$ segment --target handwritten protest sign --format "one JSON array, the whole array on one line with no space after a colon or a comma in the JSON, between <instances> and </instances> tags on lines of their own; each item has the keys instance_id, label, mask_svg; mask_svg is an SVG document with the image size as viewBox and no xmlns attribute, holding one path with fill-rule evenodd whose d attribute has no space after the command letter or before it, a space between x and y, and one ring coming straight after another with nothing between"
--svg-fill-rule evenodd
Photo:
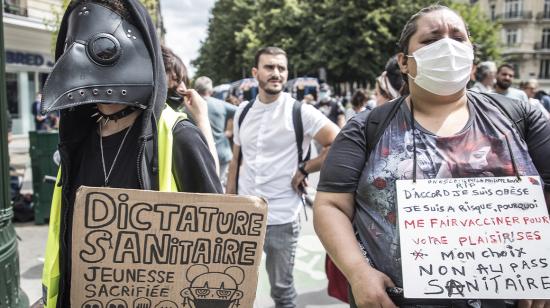
<instances>
[{"instance_id":1,"label":"handwritten protest sign","mask_svg":"<svg viewBox=\"0 0 550 308\"><path fill-rule=\"evenodd\" d=\"M267 205L262 198L205 194L169 193L133 190L81 187L77 193L74 210L71 258L71 307L84 308L109 308L252 307L256 292L258 269L261 258L267 218Z\"/></svg>"},{"instance_id":2,"label":"handwritten protest sign","mask_svg":"<svg viewBox=\"0 0 550 308\"><path fill-rule=\"evenodd\" d=\"M411 181L405 180L397 181L398 215L405 298L469 298L550 299L550 221L539 177L524 177L520 179L513 177L439 179Z\"/></svg>"}]
</instances>

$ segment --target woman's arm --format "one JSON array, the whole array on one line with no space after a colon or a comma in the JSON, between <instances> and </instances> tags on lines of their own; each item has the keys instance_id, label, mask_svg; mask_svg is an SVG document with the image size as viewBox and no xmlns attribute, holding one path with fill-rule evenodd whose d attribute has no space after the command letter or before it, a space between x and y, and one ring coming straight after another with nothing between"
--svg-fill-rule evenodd
<instances>
[{"instance_id":1,"label":"woman's arm","mask_svg":"<svg viewBox=\"0 0 550 308\"><path fill-rule=\"evenodd\" d=\"M317 234L331 258L346 277L351 286L355 301L358 307L392 308L396 307L386 293L386 288L394 286L390 278L381 272L371 267L364 256L355 237L351 221L354 213L354 193L340 193L318 192L313 206L314 214L314 226Z\"/></svg>"}]
</instances>

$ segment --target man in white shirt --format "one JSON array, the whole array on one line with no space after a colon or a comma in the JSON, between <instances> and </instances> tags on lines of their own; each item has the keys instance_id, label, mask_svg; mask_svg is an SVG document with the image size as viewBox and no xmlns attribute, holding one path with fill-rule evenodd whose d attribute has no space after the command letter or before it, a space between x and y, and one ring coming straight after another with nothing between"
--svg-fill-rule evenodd
<instances>
[{"instance_id":1,"label":"man in white shirt","mask_svg":"<svg viewBox=\"0 0 550 308\"><path fill-rule=\"evenodd\" d=\"M268 224L264 246L267 270L271 286L271 295L277 307L295 307L297 294L294 287L293 276L294 257L300 228L298 215L302 205L301 195L306 183L306 177L308 173L319 171L324 160L328 149L339 131L338 127L311 105L302 104L301 111L304 135L302 145L303 153L306 153L312 138L325 147L318 157L298 164L298 154L292 116L294 100L289 94L281 92L288 76L286 53L282 49L274 47L265 47L257 52L252 73L259 83L259 95L251 102L243 102L235 114L233 158L230 164L227 188L227 193L258 196L268 200ZM247 104L252 104L241 124L237 123ZM242 151L242 165L238 166L240 152Z\"/></svg>"}]
</instances>

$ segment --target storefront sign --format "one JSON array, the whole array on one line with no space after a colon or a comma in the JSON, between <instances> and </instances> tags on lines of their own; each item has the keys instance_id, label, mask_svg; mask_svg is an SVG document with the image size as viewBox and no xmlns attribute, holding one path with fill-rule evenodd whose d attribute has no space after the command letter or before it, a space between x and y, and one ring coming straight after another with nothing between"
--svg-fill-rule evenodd
<instances>
[{"instance_id":1,"label":"storefront sign","mask_svg":"<svg viewBox=\"0 0 550 308\"><path fill-rule=\"evenodd\" d=\"M6 64L8 64L34 66L40 67L43 66L49 67L53 67L53 63L49 56L42 55L37 53L24 52L16 51L6 50Z\"/></svg>"},{"instance_id":2,"label":"storefront sign","mask_svg":"<svg viewBox=\"0 0 550 308\"><path fill-rule=\"evenodd\" d=\"M259 265L261 258L267 219L267 204L262 198L206 194L168 193L147 191L82 187L77 193L74 211L72 239L71 307L115 307L120 308L153 307L252 307L255 298Z\"/></svg>"},{"instance_id":3,"label":"storefront sign","mask_svg":"<svg viewBox=\"0 0 550 308\"><path fill-rule=\"evenodd\" d=\"M415 184L410 180L397 180L398 215L405 298L469 298L546 299L550 299L550 221L540 178L524 176L520 179L512 177L445 179L417 180Z\"/></svg>"}]
</instances>

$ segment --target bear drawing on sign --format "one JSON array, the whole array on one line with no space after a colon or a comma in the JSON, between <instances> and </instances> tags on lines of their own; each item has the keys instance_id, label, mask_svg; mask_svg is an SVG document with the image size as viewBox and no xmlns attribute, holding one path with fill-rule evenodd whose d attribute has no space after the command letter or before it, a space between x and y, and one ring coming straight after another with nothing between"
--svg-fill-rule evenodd
<instances>
[{"instance_id":1,"label":"bear drawing on sign","mask_svg":"<svg viewBox=\"0 0 550 308\"><path fill-rule=\"evenodd\" d=\"M244 280L244 272L241 268L233 266L228 268L223 272L210 272L208 267L204 265L192 265L187 271L186 278L190 283L190 287L182 290L180 294L183 298L184 302L184 307L199 308L229 308L238 307L239 301L243 296L243 292L236 289Z\"/></svg>"}]
</instances>

